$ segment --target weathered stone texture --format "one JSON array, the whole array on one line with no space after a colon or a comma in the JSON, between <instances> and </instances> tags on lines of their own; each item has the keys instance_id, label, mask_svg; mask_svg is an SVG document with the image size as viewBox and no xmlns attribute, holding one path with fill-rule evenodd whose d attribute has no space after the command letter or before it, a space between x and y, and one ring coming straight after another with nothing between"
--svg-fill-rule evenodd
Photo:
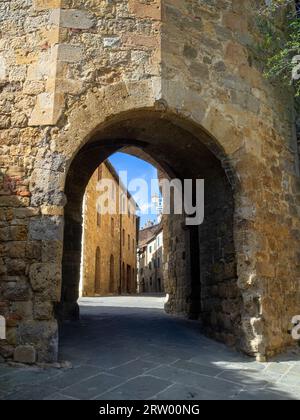
<instances>
[{"instance_id":1,"label":"weathered stone texture","mask_svg":"<svg viewBox=\"0 0 300 420\"><path fill-rule=\"evenodd\" d=\"M249 0L158 0L145 2L138 0L36 0L0 2L0 271L0 312L10 319L7 342L0 343L0 355L11 358L17 345L34 346L38 360L54 360L57 356L57 325L53 315L53 302L60 299L56 289L61 287L61 263L63 251L63 225L69 236L64 248L63 277L66 273L78 279L79 267L71 260L80 261L80 213L84 189L95 168L114 151L128 144L147 149L164 169L184 177L206 177L209 186L213 184L213 172L202 162L211 162L213 170L217 170L216 156L224 172L219 174L216 191L209 196L207 206L210 215L201 229L206 233L204 254L200 245L200 262L205 260L200 277L194 281L191 268L197 259L189 253L190 241L197 233L184 230L177 219L169 219L165 240L167 256L166 267L170 297L169 310L199 317L209 333L253 355L270 356L293 343L289 334L291 318L300 311L299 270L299 241L300 235L298 158L293 126L293 106L291 94L269 84L263 77L252 51L258 36L253 12L256 2ZM68 292L70 309L75 296L77 279ZM26 311L13 305L21 302L30 304ZM67 177L72 162L74 181ZM219 186L226 181L226 189L220 191ZM224 215L217 203L224 203ZM41 310L40 302L45 302L45 311Z\"/></svg>"},{"instance_id":2,"label":"weathered stone texture","mask_svg":"<svg viewBox=\"0 0 300 420\"><path fill-rule=\"evenodd\" d=\"M30 346L18 346L15 351L14 354L14 361L17 362L25 364L34 364L36 361L36 352L34 347Z\"/></svg>"}]
</instances>

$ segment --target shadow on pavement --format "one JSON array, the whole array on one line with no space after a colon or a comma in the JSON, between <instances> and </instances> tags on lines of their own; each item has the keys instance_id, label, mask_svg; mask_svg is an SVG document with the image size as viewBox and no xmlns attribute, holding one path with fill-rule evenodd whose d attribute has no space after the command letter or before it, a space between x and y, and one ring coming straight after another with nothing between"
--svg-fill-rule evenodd
<instances>
[{"instance_id":1,"label":"shadow on pavement","mask_svg":"<svg viewBox=\"0 0 300 420\"><path fill-rule=\"evenodd\" d=\"M60 329L60 361L71 361L72 369L9 368L0 364L0 399L11 400L87 400L91 399L102 400L242 400L289 400L300 399L300 362L297 358L265 364L261 364L203 336L197 323L168 315L161 309L133 308L135 307L81 306L81 321L65 323Z\"/></svg>"}]
</instances>

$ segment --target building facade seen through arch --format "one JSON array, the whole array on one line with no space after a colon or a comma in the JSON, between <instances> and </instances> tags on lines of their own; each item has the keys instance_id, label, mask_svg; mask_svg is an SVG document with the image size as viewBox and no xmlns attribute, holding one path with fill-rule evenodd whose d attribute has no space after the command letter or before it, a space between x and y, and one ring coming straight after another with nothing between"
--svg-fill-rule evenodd
<instances>
[{"instance_id":1,"label":"building facade seen through arch","mask_svg":"<svg viewBox=\"0 0 300 420\"><path fill-rule=\"evenodd\" d=\"M81 296L94 296L117 295L121 293L136 293L137 289L136 280L132 274L124 278L124 267L127 266L132 270L136 270L136 246L129 249L128 244L124 242L123 238L125 234L134 239L134 245L137 241L139 223L139 219L136 214L136 204L132 198L120 183L117 173L109 161L105 161L94 173L88 185L85 196L84 202L83 245L82 268L82 285ZM123 214L119 214L117 202L117 211L115 215L105 214L100 215L97 211L97 200L99 196L97 189L98 182L101 181L101 177L113 181L115 197L118 197L121 188L123 195L123 201L130 211Z\"/></svg>"}]
</instances>

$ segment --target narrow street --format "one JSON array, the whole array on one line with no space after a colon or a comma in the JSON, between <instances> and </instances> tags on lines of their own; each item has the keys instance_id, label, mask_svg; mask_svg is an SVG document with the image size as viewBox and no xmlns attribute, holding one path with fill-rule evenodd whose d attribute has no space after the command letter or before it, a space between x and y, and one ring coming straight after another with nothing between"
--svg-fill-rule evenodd
<instances>
[{"instance_id":1,"label":"narrow street","mask_svg":"<svg viewBox=\"0 0 300 420\"><path fill-rule=\"evenodd\" d=\"M172 400L269 399L300 399L300 358L296 351L280 357L270 363L260 364L223 346L201 335L197 323L169 316L163 312L164 297L114 297L114 298L81 299L81 323L66 323L61 331L60 360L72 362L72 369L38 368L34 367L9 368L0 364L0 398L11 400L44 399L49 400L71 400L75 399L88 400L131 400L135 399Z\"/></svg>"}]
</instances>

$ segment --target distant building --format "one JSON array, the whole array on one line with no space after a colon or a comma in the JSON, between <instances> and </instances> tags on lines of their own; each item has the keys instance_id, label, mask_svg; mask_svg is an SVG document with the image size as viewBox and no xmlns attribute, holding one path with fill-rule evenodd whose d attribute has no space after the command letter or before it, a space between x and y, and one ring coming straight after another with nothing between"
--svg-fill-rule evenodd
<instances>
[{"instance_id":1,"label":"distant building","mask_svg":"<svg viewBox=\"0 0 300 420\"><path fill-rule=\"evenodd\" d=\"M137 292L137 244L139 225L139 219L136 214L137 205L129 193L122 184L113 166L107 160L94 173L87 187L84 201L83 248L81 295L90 297L97 296L124 294L133 294ZM99 195L97 184L102 179L112 180L114 186L111 199L116 201L116 215L104 214L97 211L97 202ZM120 214L120 204L126 209L126 214ZM118 200L121 193L122 199Z\"/></svg>"},{"instance_id":2,"label":"distant building","mask_svg":"<svg viewBox=\"0 0 300 420\"><path fill-rule=\"evenodd\" d=\"M138 293L164 293L163 264L163 227L161 223L157 225L151 225L140 231L139 235L138 256Z\"/></svg>"},{"instance_id":3,"label":"distant building","mask_svg":"<svg viewBox=\"0 0 300 420\"><path fill-rule=\"evenodd\" d=\"M160 195L159 194L155 194L152 198L152 202L155 208L155 210L157 215L157 219L160 224L162 220L163 208L163 197Z\"/></svg>"}]
</instances>

